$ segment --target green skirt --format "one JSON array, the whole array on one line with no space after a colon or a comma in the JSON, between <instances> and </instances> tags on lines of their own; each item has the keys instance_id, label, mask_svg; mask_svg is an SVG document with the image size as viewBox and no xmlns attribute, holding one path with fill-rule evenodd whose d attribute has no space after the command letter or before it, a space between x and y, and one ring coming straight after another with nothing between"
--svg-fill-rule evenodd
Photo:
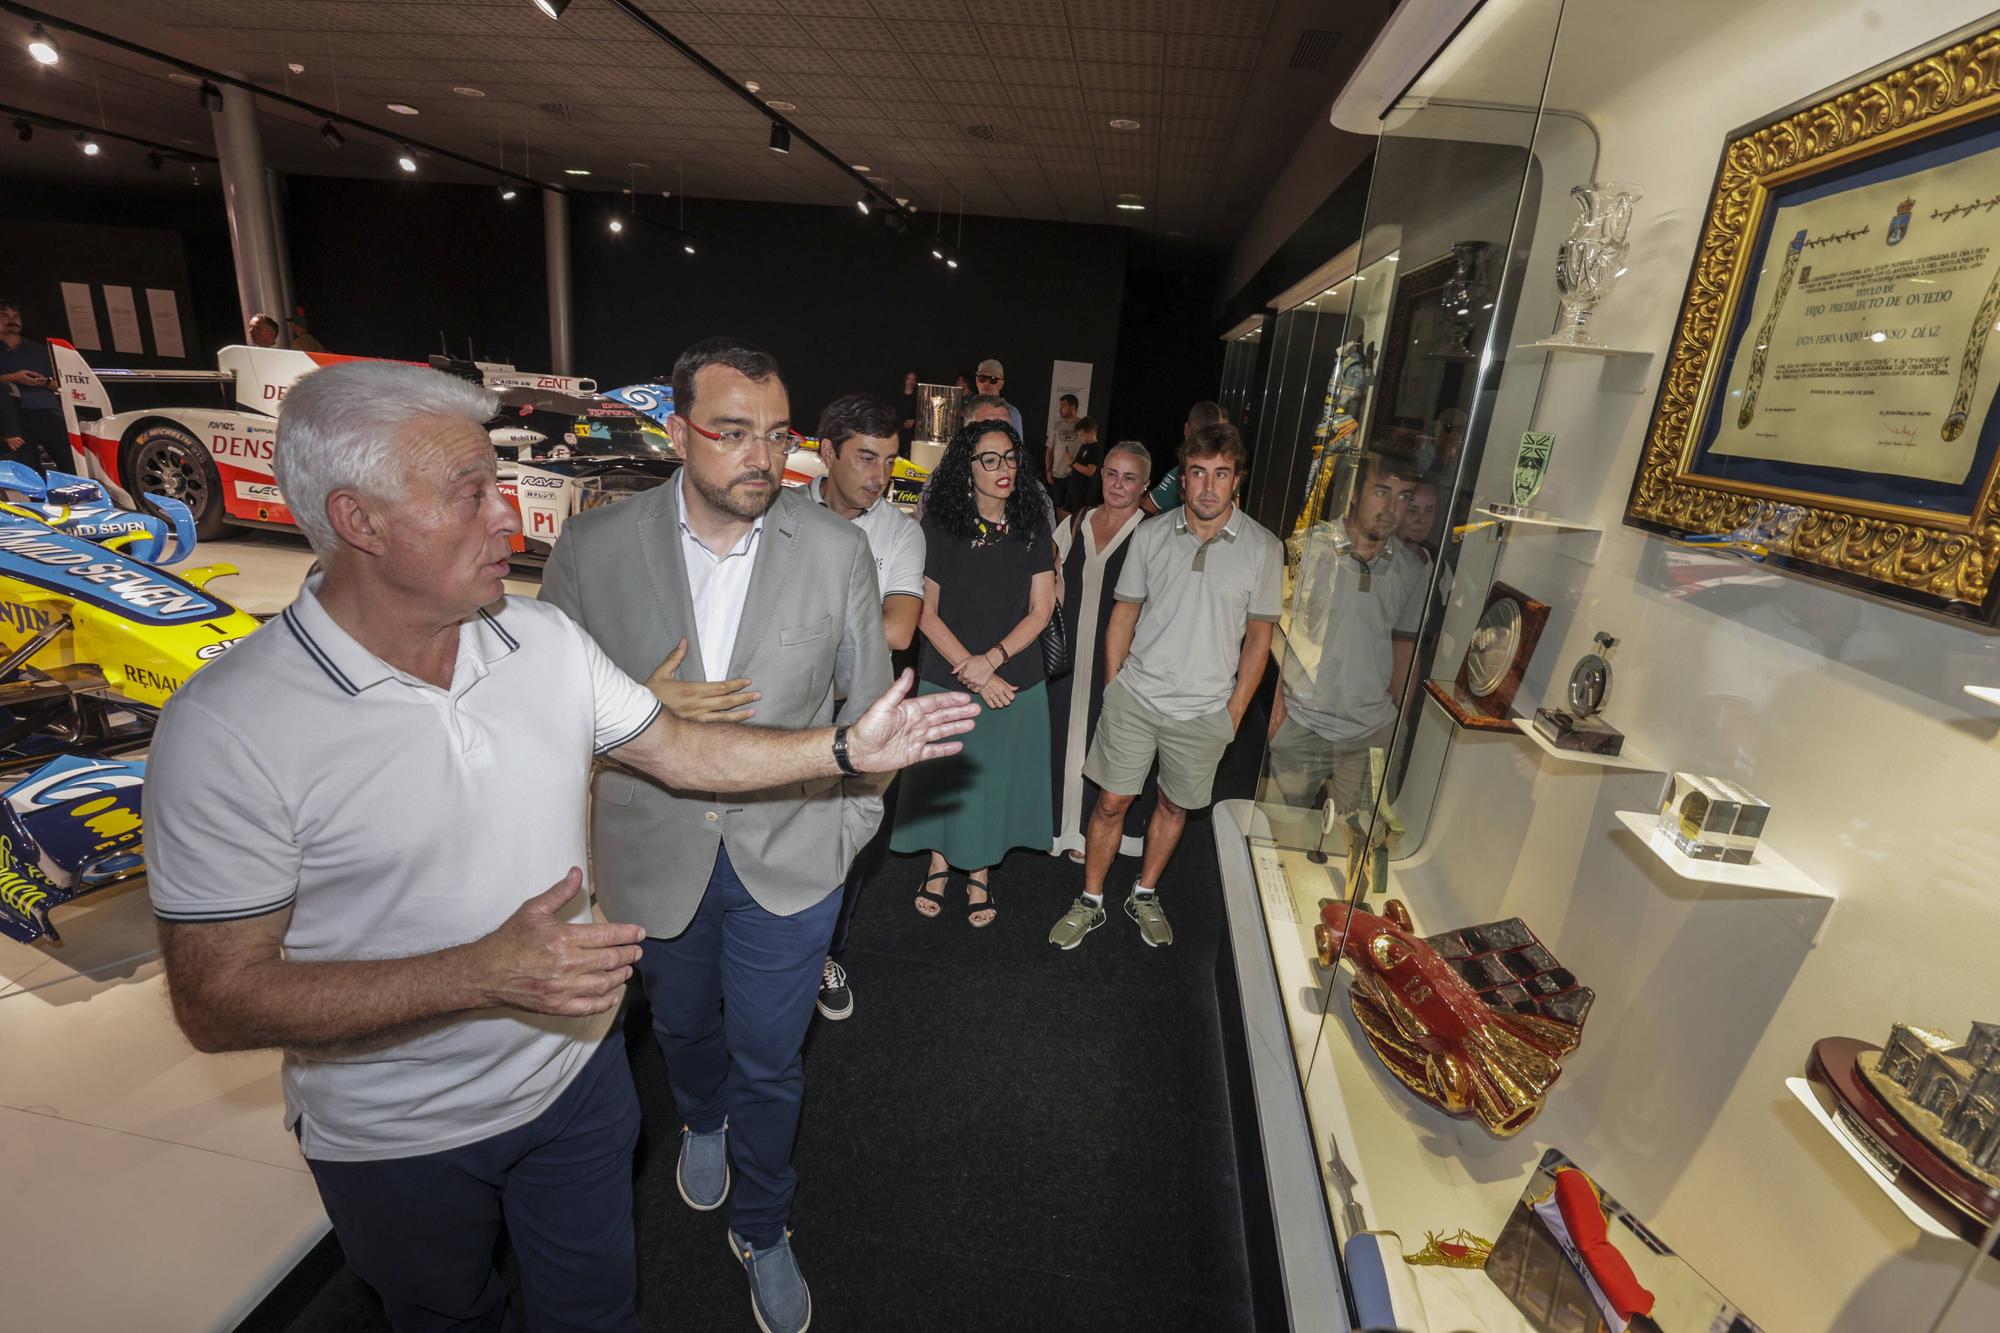
<instances>
[{"instance_id":1,"label":"green skirt","mask_svg":"<svg viewBox=\"0 0 2000 1333\"><path fill-rule=\"evenodd\" d=\"M901 782L890 846L897 853L940 851L951 866L967 870L996 865L1012 847L1026 847L1045 853L1052 838L1052 815L1049 717L1046 684L1022 690L1004 710L982 708L960 754L923 763L908 771ZM944 687L920 681L919 694L943 693Z\"/></svg>"}]
</instances>

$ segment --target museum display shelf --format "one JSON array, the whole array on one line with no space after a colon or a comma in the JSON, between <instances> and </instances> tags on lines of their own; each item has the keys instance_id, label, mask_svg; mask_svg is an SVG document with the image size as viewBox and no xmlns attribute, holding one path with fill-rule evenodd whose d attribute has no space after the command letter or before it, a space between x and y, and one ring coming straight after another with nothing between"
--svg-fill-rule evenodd
<instances>
[{"instance_id":1,"label":"museum display shelf","mask_svg":"<svg viewBox=\"0 0 2000 1333\"><path fill-rule=\"evenodd\" d=\"M1517 345L1516 350L1527 351L1567 352L1598 358L1611 358L1649 356L1651 352L1641 349L1620 348L1606 345L1578 344L1555 338L1547 338Z\"/></svg>"},{"instance_id":2,"label":"museum display shelf","mask_svg":"<svg viewBox=\"0 0 2000 1333\"><path fill-rule=\"evenodd\" d=\"M1535 728L1532 719L1516 716L1512 720L1516 728L1548 756L1565 763L1616 770L1638 772L1664 773L1670 771L1646 757L1628 744L1619 755L1604 755L1560 748L1554 745Z\"/></svg>"},{"instance_id":3,"label":"museum display shelf","mask_svg":"<svg viewBox=\"0 0 2000 1333\"><path fill-rule=\"evenodd\" d=\"M1807 1079L1795 1076L1785 1079L1785 1087L1807 1110L1816 1122L1845 1152L1858 1166L1869 1181L1881 1191L1904 1217L1925 1234L1949 1240L1959 1239L1955 1233L1920 1208L1899 1190L1877 1162L1842 1129Z\"/></svg>"},{"instance_id":4,"label":"museum display shelf","mask_svg":"<svg viewBox=\"0 0 2000 1333\"><path fill-rule=\"evenodd\" d=\"M1297 1191L1297 1180L1280 1175L1286 1161L1310 1152L1321 1190L1312 1193L1322 1231L1331 1215L1334 1246L1345 1247L1362 1233L1394 1232L1403 1254L1422 1249L1427 1231L1448 1234L1462 1227L1491 1239L1505 1222L1546 1146L1530 1128L1511 1138L1494 1138L1474 1120L1461 1120L1434 1110L1408 1093L1357 1036L1343 978L1316 962L1313 937L1321 900L1338 894L1345 858L1314 866L1304 852L1271 844L1265 817L1251 801L1218 804L1214 826L1254 1062L1260 1035L1275 1035L1274 1019L1282 1023L1290 1067L1271 1074L1291 1080L1291 1099L1259 1093L1261 1129L1284 1248L1281 1184ZM1431 1327L1476 1327L1488 1333L1528 1333L1532 1326L1483 1272L1440 1268L1412 1268ZM1259 972L1275 981L1280 1014L1253 1013L1253 978ZM1346 1323L1299 1323L1295 1305L1294 1327L1346 1328ZM1287 1283L1306 1275L1286 1256ZM1310 1220L1300 1220L1293 1231L1309 1231Z\"/></svg>"},{"instance_id":5,"label":"museum display shelf","mask_svg":"<svg viewBox=\"0 0 2000 1333\"><path fill-rule=\"evenodd\" d=\"M1617 811L1616 818L1679 877L1786 896L1815 898L1833 901L1837 895L1811 878L1763 841L1759 843L1748 865L1694 859L1682 853L1657 826L1658 815L1649 812Z\"/></svg>"},{"instance_id":6,"label":"museum display shelf","mask_svg":"<svg viewBox=\"0 0 2000 1333\"><path fill-rule=\"evenodd\" d=\"M2000 687L1972 685L1967 685L1963 687L1965 693L1986 703L2000 705Z\"/></svg>"},{"instance_id":7,"label":"museum display shelf","mask_svg":"<svg viewBox=\"0 0 2000 1333\"><path fill-rule=\"evenodd\" d=\"M1475 507L1472 512L1481 521L1470 524L1455 533L1460 539L1488 526L1497 526L1503 540L1516 534L1549 536L1554 542L1556 552L1585 565L1594 565L1602 542L1602 527L1546 512L1490 502Z\"/></svg>"}]
</instances>

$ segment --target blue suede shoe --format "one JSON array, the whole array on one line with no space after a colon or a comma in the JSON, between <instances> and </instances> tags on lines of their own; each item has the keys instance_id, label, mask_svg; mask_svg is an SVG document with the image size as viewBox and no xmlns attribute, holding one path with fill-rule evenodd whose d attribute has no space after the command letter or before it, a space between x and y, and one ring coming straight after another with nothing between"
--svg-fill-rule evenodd
<instances>
[{"instance_id":1,"label":"blue suede shoe","mask_svg":"<svg viewBox=\"0 0 2000 1333\"><path fill-rule=\"evenodd\" d=\"M722 1128L708 1133L697 1133L685 1124L676 1175L679 1192L689 1206L699 1211L711 1211L721 1206L730 1190L731 1176L727 1147L727 1121Z\"/></svg>"},{"instance_id":2,"label":"blue suede shoe","mask_svg":"<svg viewBox=\"0 0 2000 1333\"><path fill-rule=\"evenodd\" d=\"M754 1250L731 1229L729 1239L732 1249L748 1272L754 1317L761 1333L805 1333L811 1318L811 1301L808 1287L798 1267L790 1245L790 1230L770 1248Z\"/></svg>"}]
</instances>

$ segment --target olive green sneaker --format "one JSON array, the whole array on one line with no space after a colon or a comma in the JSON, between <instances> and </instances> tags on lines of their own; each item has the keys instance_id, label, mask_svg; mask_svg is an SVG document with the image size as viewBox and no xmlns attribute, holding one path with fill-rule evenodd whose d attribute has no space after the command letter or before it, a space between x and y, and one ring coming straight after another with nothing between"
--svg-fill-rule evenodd
<instances>
[{"instance_id":1,"label":"olive green sneaker","mask_svg":"<svg viewBox=\"0 0 2000 1333\"><path fill-rule=\"evenodd\" d=\"M1079 895L1071 907L1052 929L1049 935L1049 942L1066 951L1076 948L1088 933L1103 924L1107 914L1102 906L1094 903L1086 896Z\"/></svg>"},{"instance_id":2,"label":"olive green sneaker","mask_svg":"<svg viewBox=\"0 0 2000 1333\"><path fill-rule=\"evenodd\" d=\"M1125 902L1125 911L1138 925L1143 943L1151 947L1169 946L1173 940L1172 928L1155 894L1141 896L1134 891Z\"/></svg>"}]
</instances>

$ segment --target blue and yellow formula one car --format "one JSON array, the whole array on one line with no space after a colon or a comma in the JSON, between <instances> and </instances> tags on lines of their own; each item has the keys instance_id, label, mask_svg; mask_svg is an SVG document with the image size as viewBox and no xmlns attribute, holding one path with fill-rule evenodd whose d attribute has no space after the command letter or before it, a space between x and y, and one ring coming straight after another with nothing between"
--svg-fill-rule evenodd
<instances>
[{"instance_id":1,"label":"blue and yellow formula one car","mask_svg":"<svg viewBox=\"0 0 2000 1333\"><path fill-rule=\"evenodd\" d=\"M235 568L217 564L174 575L159 567L185 559L194 548L194 520L184 504L163 497L147 496L156 513L135 513L112 506L96 482L56 472L43 477L16 463L0 462L0 783L0 891L0 933L20 941L61 940L48 917L53 907L143 873L142 763L119 757L147 744L160 706L188 677L256 629L259 621L207 591L207 583Z\"/></svg>"}]
</instances>

